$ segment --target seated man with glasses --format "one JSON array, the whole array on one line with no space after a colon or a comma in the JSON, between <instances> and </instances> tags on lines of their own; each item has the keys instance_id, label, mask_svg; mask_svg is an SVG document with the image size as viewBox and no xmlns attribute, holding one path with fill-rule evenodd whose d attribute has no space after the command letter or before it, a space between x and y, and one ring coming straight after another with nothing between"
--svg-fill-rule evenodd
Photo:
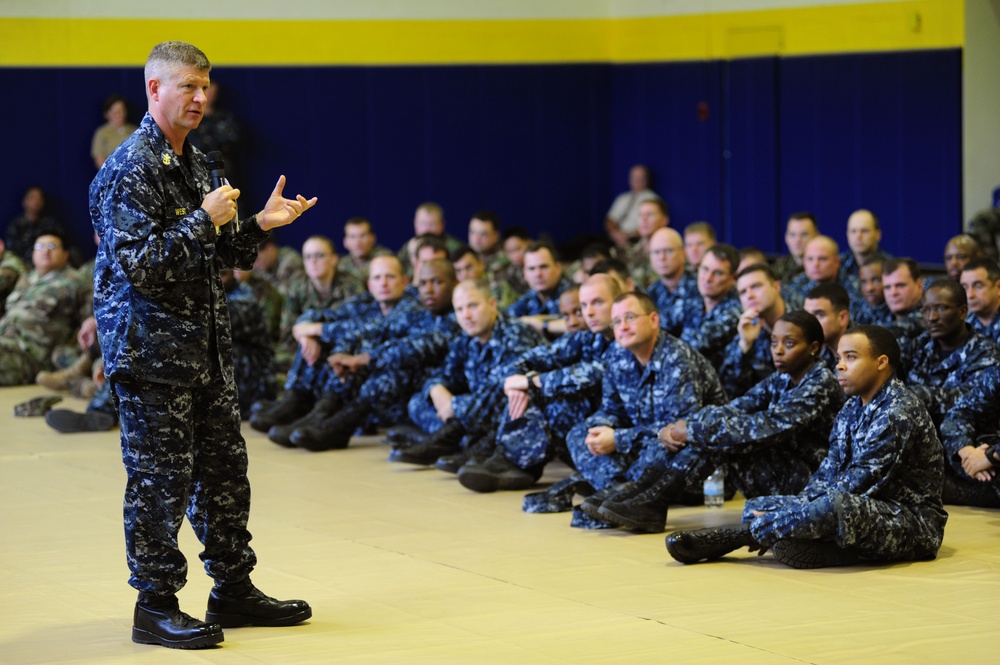
<instances>
[{"instance_id":1,"label":"seated man with glasses","mask_svg":"<svg viewBox=\"0 0 1000 665\"><path fill-rule=\"evenodd\" d=\"M928 330L915 339L912 358L900 374L909 388L926 406L936 425L940 426L945 415L962 393L968 389L977 373L1000 362L1000 347L966 323L967 307L966 293L958 283L949 278L939 278L927 287L921 312Z\"/></svg>"},{"instance_id":2,"label":"seated man with glasses","mask_svg":"<svg viewBox=\"0 0 1000 665\"><path fill-rule=\"evenodd\" d=\"M644 294L626 293L617 297L612 304L611 320L617 346L610 348L604 358L601 404L598 411L570 430L566 441L576 468L596 492L574 510L573 525L588 528L605 528L612 525L599 515L600 504L628 489L626 483L638 481L643 474L661 476L683 466L684 471L677 474L680 491L688 484L698 484L712 471L708 464L699 464L694 449L686 448L676 453L669 453L657 440L659 428L688 417L708 404L722 405L727 401L718 377L707 360L691 347L660 328L660 316L652 300ZM647 530L663 530L663 523Z\"/></svg>"},{"instance_id":3,"label":"seated man with glasses","mask_svg":"<svg viewBox=\"0 0 1000 665\"><path fill-rule=\"evenodd\" d=\"M6 310L0 321L0 386L33 384L39 371L53 369L50 358L53 349L60 345L73 344L75 332L84 318L82 310L89 307L89 301L81 297L79 281L74 270L68 265L69 255L63 237L50 229L38 235L33 246L32 260L34 268L20 279L6 302Z\"/></svg>"}]
</instances>

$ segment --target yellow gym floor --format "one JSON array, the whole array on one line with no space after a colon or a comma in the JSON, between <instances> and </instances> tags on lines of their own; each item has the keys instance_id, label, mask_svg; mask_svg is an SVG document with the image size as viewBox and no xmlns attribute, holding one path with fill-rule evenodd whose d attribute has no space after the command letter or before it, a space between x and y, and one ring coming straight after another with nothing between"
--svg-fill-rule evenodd
<instances>
[{"instance_id":1,"label":"yellow gym floor","mask_svg":"<svg viewBox=\"0 0 1000 665\"><path fill-rule=\"evenodd\" d=\"M0 664L13 665L64 663L136 664L461 663L717 663L732 665L799 663L996 663L996 620L1000 606L1000 512L952 507L944 545L936 562L799 571L744 551L717 563L683 567L668 557L663 536L570 529L569 514L533 515L520 511L522 492L476 495L442 472L386 462L388 450L375 436L355 440L348 450L315 454L279 448L247 426L244 430L250 451L253 504L250 526L259 560L253 579L268 595L308 599L314 610L314 619L298 627L228 629L224 644L211 650L183 651L134 644L129 640L135 592L128 586L121 521L121 498L124 482L117 432L63 435L50 430L41 418L13 418L13 404L46 393L36 386L0 389ZM203 574L193 533L185 526L181 542L190 564L189 584L181 593L182 609L200 616L212 582ZM668 530L738 521L741 501L729 501L721 511L698 507L671 509ZM68 398L61 406L83 411L85 402ZM557 467L543 479L550 481L567 472Z\"/></svg>"}]
</instances>

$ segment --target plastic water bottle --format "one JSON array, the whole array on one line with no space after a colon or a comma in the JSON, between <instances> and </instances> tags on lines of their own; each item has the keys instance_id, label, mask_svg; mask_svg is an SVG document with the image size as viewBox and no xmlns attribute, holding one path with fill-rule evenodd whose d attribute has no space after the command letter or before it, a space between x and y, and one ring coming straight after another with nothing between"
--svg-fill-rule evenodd
<instances>
[{"instance_id":1,"label":"plastic water bottle","mask_svg":"<svg viewBox=\"0 0 1000 665\"><path fill-rule=\"evenodd\" d=\"M724 469L720 467L714 471L711 475L706 478L703 488L704 492L704 503L707 508L721 508L724 504Z\"/></svg>"}]
</instances>

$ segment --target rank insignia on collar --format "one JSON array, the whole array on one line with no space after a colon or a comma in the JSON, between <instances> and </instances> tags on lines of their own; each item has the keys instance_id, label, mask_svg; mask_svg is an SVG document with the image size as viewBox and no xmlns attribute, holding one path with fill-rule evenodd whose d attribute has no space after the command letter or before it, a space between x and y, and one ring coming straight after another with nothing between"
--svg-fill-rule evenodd
<instances>
[{"instance_id":1,"label":"rank insignia on collar","mask_svg":"<svg viewBox=\"0 0 1000 665\"><path fill-rule=\"evenodd\" d=\"M171 163L171 157L168 153L164 153L162 156L162 163L165 165L170 165Z\"/></svg>"}]
</instances>

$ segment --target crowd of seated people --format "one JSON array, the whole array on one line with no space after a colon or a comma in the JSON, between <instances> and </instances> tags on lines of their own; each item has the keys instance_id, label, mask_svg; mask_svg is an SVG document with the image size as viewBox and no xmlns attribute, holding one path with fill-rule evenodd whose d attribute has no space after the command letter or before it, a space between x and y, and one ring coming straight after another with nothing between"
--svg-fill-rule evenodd
<instances>
[{"instance_id":1,"label":"crowd of seated people","mask_svg":"<svg viewBox=\"0 0 1000 665\"><path fill-rule=\"evenodd\" d=\"M358 216L345 222L341 254L333 238L313 234L298 251L267 240L253 271L226 276L241 408L250 425L278 445L316 452L348 448L353 435L385 430L392 463L437 467L476 492L531 489L554 460L570 468L565 479L524 497L525 512L568 512L575 527L658 532L668 529L670 505L698 498L704 479L719 469L748 500L743 525L671 535L667 549L684 564L715 559L739 547L773 550L776 559L797 567L934 558L947 518L941 502L1000 507L1000 455L992 444L999 434L1000 268L966 235L953 238L943 252L948 274L929 280L915 261L882 252L879 222L870 210L857 210L846 221L847 251L806 211L787 219L787 255L771 261L760 251L717 242L713 227L702 221L674 230L666 203L649 190L639 169L630 195L608 215L613 243L587 247L577 264L564 264L556 248L519 227L503 228L494 212L478 211L468 221L466 243L446 234L443 207L430 201L417 206L413 235L396 254L378 244L373 222ZM0 321L0 380L5 386L38 382L54 390L70 390L82 380L94 386L87 414L53 411L48 423L61 432L109 429L115 425L91 322L89 281L68 265L65 241L53 225L36 223L30 267L0 247L0 274L6 309Z\"/></svg>"}]
</instances>

